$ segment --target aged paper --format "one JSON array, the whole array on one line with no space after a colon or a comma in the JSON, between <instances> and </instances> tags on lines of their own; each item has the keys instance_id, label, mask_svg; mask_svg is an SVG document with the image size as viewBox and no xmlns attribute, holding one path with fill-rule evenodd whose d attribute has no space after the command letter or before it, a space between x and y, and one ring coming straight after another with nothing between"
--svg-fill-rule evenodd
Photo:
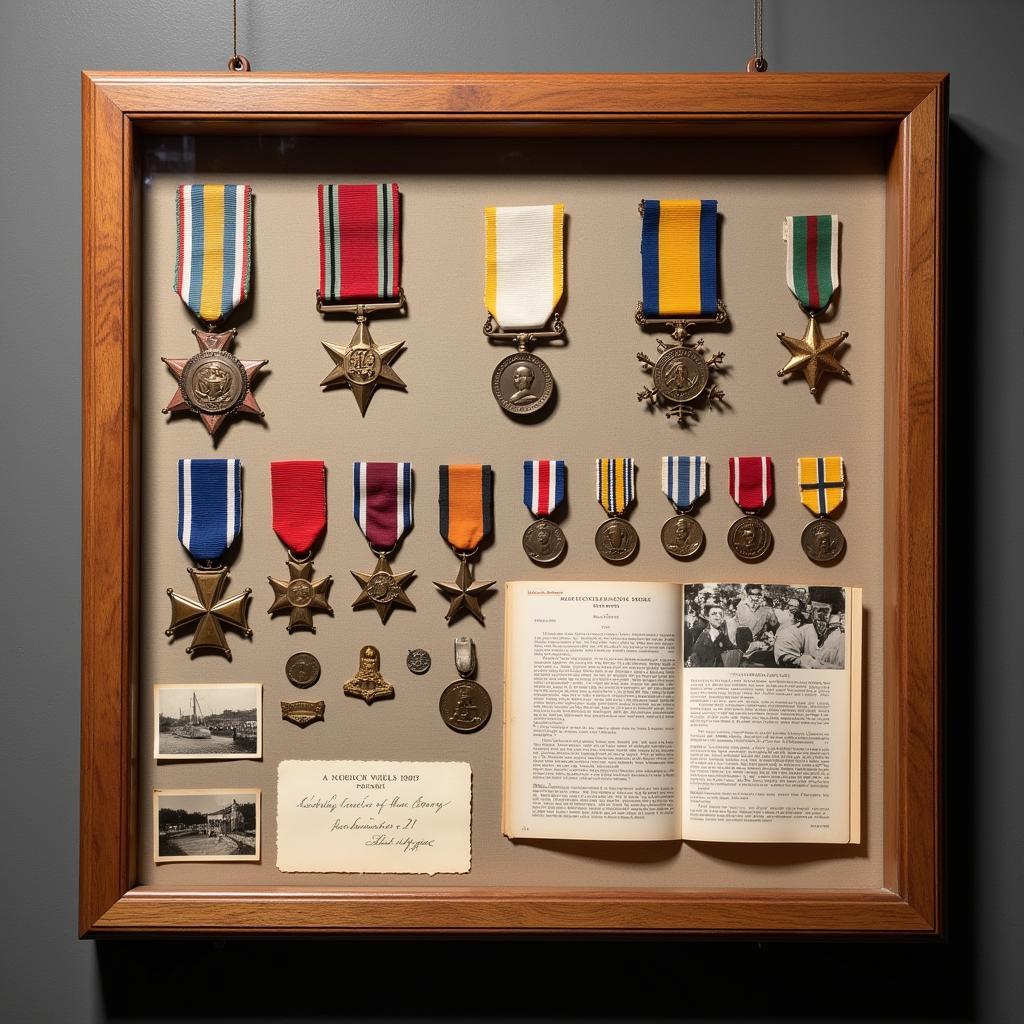
<instances>
[{"instance_id":1,"label":"aged paper","mask_svg":"<svg viewBox=\"0 0 1024 1024\"><path fill-rule=\"evenodd\" d=\"M394 873L401 874L467 873L471 865L471 765L459 762L335 761L282 761L278 770L278 810L277 867L283 872Z\"/></svg>"}]
</instances>

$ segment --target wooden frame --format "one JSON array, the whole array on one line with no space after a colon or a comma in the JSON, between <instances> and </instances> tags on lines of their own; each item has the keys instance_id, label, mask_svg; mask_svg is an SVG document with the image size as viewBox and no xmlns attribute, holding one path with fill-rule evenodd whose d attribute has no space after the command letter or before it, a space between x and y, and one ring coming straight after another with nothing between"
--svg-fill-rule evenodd
<instances>
[{"instance_id":1,"label":"wooden frame","mask_svg":"<svg viewBox=\"0 0 1024 1024\"><path fill-rule=\"evenodd\" d=\"M940 685L940 347L943 318L943 216L948 80L941 74L830 75L510 74L194 74L85 72L83 78L83 408L82 724L80 930L83 936L165 933L517 932L628 932L937 934L941 928ZM795 136L876 135L888 139L884 539L885 733L884 887L876 890L570 890L444 887L179 889L135 886L136 808L136 720L138 493L136 246L136 135L143 132L328 133L340 130L371 133Z\"/></svg>"}]
</instances>

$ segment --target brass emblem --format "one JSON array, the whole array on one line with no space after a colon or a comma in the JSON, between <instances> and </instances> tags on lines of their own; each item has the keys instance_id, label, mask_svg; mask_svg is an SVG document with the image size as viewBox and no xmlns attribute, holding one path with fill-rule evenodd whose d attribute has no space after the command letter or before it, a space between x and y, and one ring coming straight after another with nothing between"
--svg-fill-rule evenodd
<instances>
[{"instance_id":1,"label":"brass emblem","mask_svg":"<svg viewBox=\"0 0 1024 1024\"><path fill-rule=\"evenodd\" d=\"M777 372L777 377L802 371L812 395L817 394L820 381L825 374L834 374L849 379L849 370L842 366L834 353L847 340L848 332L843 331L831 338L824 338L816 314L804 308L808 315L808 325L802 338L794 338L778 331L777 336L790 352L791 357L785 366Z\"/></svg>"},{"instance_id":2,"label":"brass emblem","mask_svg":"<svg viewBox=\"0 0 1024 1024\"><path fill-rule=\"evenodd\" d=\"M199 345L199 352L188 359L162 358L177 381L178 387L165 409L165 413L186 410L198 414L210 435L216 434L226 417L236 412L246 412L260 416L264 415L252 392L252 382L268 360L248 361L240 360L226 349L238 332L234 329L221 333L204 331L194 328L193 333Z\"/></svg>"},{"instance_id":3,"label":"brass emblem","mask_svg":"<svg viewBox=\"0 0 1024 1024\"><path fill-rule=\"evenodd\" d=\"M359 656L359 666L356 674L344 684L343 690L346 695L361 698L369 705L375 700L393 698L395 694L394 687L383 678L380 671L380 655L378 649L370 644L361 648Z\"/></svg>"},{"instance_id":4,"label":"brass emblem","mask_svg":"<svg viewBox=\"0 0 1024 1024\"><path fill-rule=\"evenodd\" d=\"M373 606L378 613L382 623L386 621L392 607L396 605L415 610L415 606L403 590L416 571L393 573L385 553L378 553L377 563L371 573L362 573L350 570L351 574L362 587L362 591L352 605L353 610Z\"/></svg>"},{"instance_id":5,"label":"brass emblem","mask_svg":"<svg viewBox=\"0 0 1024 1024\"><path fill-rule=\"evenodd\" d=\"M300 561L288 558L289 580L285 581L267 577L274 593L274 600L267 613L273 616L283 611L289 611L289 621L286 629L290 633L299 628L306 628L315 633L316 629L312 616L313 611L322 611L333 615L333 610L326 599L332 580L330 575L318 580L313 580L314 570L310 560Z\"/></svg>"},{"instance_id":6,"label":"brass emblem","mask_svg":"<svg viewBox=\"0 0 1024 1024\"><path fill-rule=\"evenodd\" d=\"M296 701L280 701L281 707L282 719L289 721L303 728L316 721L324 721L325 701L316 701L298 700Z\"/></svg>"},{"instance_id":7,"label":"brass emblem","mask_svg":"<svg viewBox=\"0 0 1024 1024\"><path fill-rule=\"evenodd\" d=\"M431 668L431 658L429 653L425 649L419 648L409 650L406 662L408 670L415 674L420 675L425 674Z\"/></svg>"},{"instance_id":8,"label":"brass emblem","mask_svg":"<svg viewBox=\"0 0 1024 1024\"><path fill-rule=\"evenodd\" d=\"M696 519L685 513L680 513L668 519L663 525L661 532L661 541L667 553L676 558L683 559L691 558L700 552L705 542L704 532Z\"/></svg>"},{"instance_id":9,"label":"brass emblem","mask_svg":"<svg viewBox=\"0 0 1024 1024\"><path fill-rule=\"evenodd\" d=\"M451 622L467 612L471 614L483 625L485 621L480 605L480 597L496 583L496 581L475 581L466 556L460 553L461 565L455 580L442 582L434 581L434 585L441 593L450 598L450 605L445 617L446 621Z\"/></svg>"},{"instance_id":10,"label":"brass emblem","mask_svg":"<svg viewBox=\"0 0 1024 1024\"><path fill-rule=\"evenodd\" d=\"M801 544L805 553L811 560L821 564L826 564L836 560L842 554L846 544L844 535L836 523L825 517L819 517L807 524L801 535Z\"/></svg>"},{"instance_id":11,"label":"brass emblem","mask_svg":"<svg viewBox=\"0 0 1024 1024\"><path fill-rule=\"evenodd\" d=\"M247 587L241 594L221 600L221 595L228 577L228 569L224 567L216 569L196 569L188 567L198 599L178 595L171 587L166 589L170 599L172 619L164 635L171 636L181 628L196 622L192 643L185 650L189 654L201 649L217 650L230 660L231 656L222 625L226 624L238 630L248 639L252 634L247 619L247 603L252 591Z\"/></svg>"},{"instance_id":12,"label":"brass emblem","mask_svg":"<svg viewBox=\"0 0 1024 1024\"><path fill-rule=\"evenodd\" d=\"M539 518L531 523L524 532L522 542L525 553L535 564L546 565L555 562L562 557L568 545L563 532L557 524L545 518Z\"/></svg>"},{"instance_id":13,"label":"brass emblem","mask_svg":"<svg viewBox=\"0 0 1024 1024\"><path fill-rule=\"evenodd\" d=\"M503 410L514 416L527 416L541 411L550 400L554 392L554 380L549 368L543 360L526 349L527 344L564 337L565 327L559 315L554 313L550 331L512 332L503 331L490 314L485 322L482 332L493 341L514 341L517 347L517 352L502 359L493 372L491 381L492 393Z\"/></svg>"},{"instance_id":14,"label":"brass emblem","mask_svg":"<svg viewBox=\"0 0 1024 1024\"><path fill-rule=\"evenodd\" d=\"M595 545L599 554L607 561L614 564L626 563L634 556L639 546L639 538L637 532L628 521L618 516L612 516L600 525L595 536Z\"/></svg>"},{"instance_id":15,"label":"brass emblem","mask_svg":"<svg viewBox=\"0 0 1024 1024\"><path fill-rule=\"evenodd\" d=\"M731 525L728 535L728 544L736 556L745 561L757 561L766 556L773 545L773 536L769 527L758 515L746 514Z\"/></svg>"},{"instance_id":16,"label":"brass emblem","mask_svg":"<svg viewBox=\"0 0 1024 1024\"><path fill-rule=\"evenodd\" d=\"M314 685L320 677L321 669L319 661L313 654L306 652L296 652L289 657L286 663L285 670L286 677L291 684L300 688L308 688Z\"/></svg>"}]
</instances>

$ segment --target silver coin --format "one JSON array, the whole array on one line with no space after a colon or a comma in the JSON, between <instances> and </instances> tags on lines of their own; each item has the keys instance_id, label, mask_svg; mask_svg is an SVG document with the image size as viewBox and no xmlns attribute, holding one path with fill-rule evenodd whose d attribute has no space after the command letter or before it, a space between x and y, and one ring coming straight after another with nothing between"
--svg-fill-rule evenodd
<instances>
[{"instance_id":1,"label":"silver coin","mask_svg":"<svg viewBox=\"0 0 1024 1024\"><path fill-rule=\"evenodd\" d=\"M406 661L407 668L415 674L424 674L431 668L431 658L429 654L426 650L419 648L409 650Z\"/></svg>"},{"instance_id":2,"label":"silver coin","mask_svg":"<svg viewBox=\"0 0 1024 1024\"><path fill-rule=\"evenodd\" d=\"M772 547L773 537L769 527L759 516L745 515L731 525L728 535L728 544L737 557L746 561L756 561L764 557Z\"/></svg>"},{"instance_id":3,"label":"silver coin","mask_svg":"<svg viewBox=\"0 0 1024 1024\"><path fill-rule=\"evenodd\" d=\"M492 392L499 405L507 412L513 415L527 415L538 411L545 406L553 394L554 380L546 363L533 353L522 351L508 356L499 363L492 374Z\"/></svg>"},{"instance_id":4,"label":"silver coin","mask_svg":"<svg viewBox=\"0 0 1024 1024\"><path fill-rule=\"evenodd\" d=\"M244 400L248 387L248 378L242 363L229 352L218 349L208 349L192 356L181 371L180 390L187 403L194 411L207 414L225 414L231 412Z\"/></svg>"},{"instance_id":5,"label":"silver coin","mask_svg":"<svg viewBox=\"0 0 1024 1024\"><path fill-rule=\"evenodd\" d=\"M552 521L542 518L531 523L523 533L522 544L525 552L534 563L543 565L555 562L563 555L567 545L566 539L560 527Z\"/></svg>"},{"instance_id":6,"label":"silver coin","mask_svg":"<svg viewBox=\"0 0 1024 1024\"><path fill-rule=\"evenodd\" d=\"M846 544L844 535L838 525L828 518L818 518L807 524L801 535L801 545L806 555L814 562L824 564L836 560L842 553Z\"/></svg>"},{"instance_id":7,"label":"silver coin","mask_svg":"<svg viewBox=\"0 0 1024 1024\"><path fill-rule=\"evenodd\" d=\"M300 688L307 688L312 686L318 681L321 671L320 663L315 656L307 652L297 652L289 657L286 663L285 670L287 679L293 685Z\"/></svg>"},{"instance_id":8,"label":"silver coin","mask_svg":"<svg viewBox=\"0 0 1024 1024\"><path fill-rule=\"evenodd\" d=\"M602 558L611 563L624 563L633 557L639 547L639 540L637 532L626 520L616 516L608 519L599 526L595 536L595 545Z\"/></svg>"},{"instance_id":9,"label":"silver coin","mask_svg":"<svg viewBox=\"0 0 1024 1024\"><path fill-rule=\"evenodd\" d=\"M661 532L661 540L666 552L676 558L682 559L691 558L703 548L705 541L704 532L695 518L681 512L667 520L663 525Z\"/></svg>"},{"instance_id":10,"label":"silver coin","mask_svg":"<svg viewBox=\"0 0 1024 1024\"><path fill-rule=\"evenodd\" d=\"M492 709L491 699L484 687L474 680L460 679L446 686L439 699L439 711L443 720L447 726L455 731L465 733L474 732L482 728L490 718Z\"/></svg>"}]
</instances>

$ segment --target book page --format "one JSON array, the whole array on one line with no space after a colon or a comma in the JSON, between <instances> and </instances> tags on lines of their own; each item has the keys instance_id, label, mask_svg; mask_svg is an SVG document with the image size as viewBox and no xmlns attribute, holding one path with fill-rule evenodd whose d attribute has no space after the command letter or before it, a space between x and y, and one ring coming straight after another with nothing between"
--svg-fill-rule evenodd
<instances>
[{"instance_id":1,"label":"book page","mask_svg":"<svg viewBox=\"0 0 1024 1024\"><path fill-rule=\"evenodd\" d=\"M610 582L520 582L506 585L504 768L503 832L513 839L669 840L681 838L677 778L681 589L677 584Z\"/></svg>"},{"instance_id":2,"label":"book page","mask_svg":"<svg viewBox=\"0 0 1024 1024\"><path fill-rule=\"evenodd\" d=\"M860 641L860 591L842 588L772 584L729 583L685 585L682 703L682 834L687 841L828 843L859 842L860 659L853 654Z\"/></svg>"}]
</instances>

